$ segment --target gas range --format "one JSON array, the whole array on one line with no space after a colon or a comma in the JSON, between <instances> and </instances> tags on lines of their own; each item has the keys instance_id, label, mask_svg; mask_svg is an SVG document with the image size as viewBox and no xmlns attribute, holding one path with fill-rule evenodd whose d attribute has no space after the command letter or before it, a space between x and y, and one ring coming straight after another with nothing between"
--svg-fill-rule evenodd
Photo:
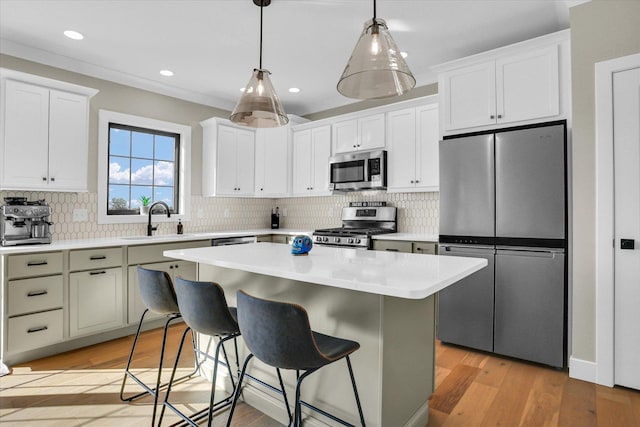
<instances>
[{"instance_id":1,"label":"gas range","mask_svg":"<svg viewBox=\"0 0 640 427\"><path fill-rule=\"evenodd\" d=\"M315 244L324 246L349 247L364 249L372 249L372 236L387 233L393 233L397 231L397 208L384 206L368 207L359 207L351 206L343 208L342 215L342 219L343 223L342 227L315 230L313 234L313 240Z\"/></svg>"}]
</instances>

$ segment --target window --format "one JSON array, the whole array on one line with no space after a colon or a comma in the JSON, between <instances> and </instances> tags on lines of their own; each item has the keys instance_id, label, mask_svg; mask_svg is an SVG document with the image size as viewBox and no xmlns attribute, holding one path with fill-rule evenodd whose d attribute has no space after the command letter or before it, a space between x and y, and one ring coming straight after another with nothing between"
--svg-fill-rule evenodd
<instances>
[{"instance_id":1,"label":"window","mask_svg":"<svg viewBox=\"0 0 640 427\"><path fill-rule=\"evenodd\" d=\"M101 110L99 116L99 167L98 190L98 222L102 224L147 222L147 215L141 206L162 200L169 205L172 215L170 219L163 215L154 216L154 222L189 220L190 182L190 148L191 127L183 125L119 113Z\"/></svg>"},{"instance_id":2,"label":"window","mask_svg":"<svg viewBox=\"0 0 640 427\"><path fill-rule=\"evenodd\" d=\"M179 181L178 172L180 139L178 134L174 134L119 124L109 123L109 164L107 210L107 215L138 214L143 206L147 206L157 201L164 201L169 206L172 213L176 213L177 200L179 199Z\"/></svg>"}]
</instances>

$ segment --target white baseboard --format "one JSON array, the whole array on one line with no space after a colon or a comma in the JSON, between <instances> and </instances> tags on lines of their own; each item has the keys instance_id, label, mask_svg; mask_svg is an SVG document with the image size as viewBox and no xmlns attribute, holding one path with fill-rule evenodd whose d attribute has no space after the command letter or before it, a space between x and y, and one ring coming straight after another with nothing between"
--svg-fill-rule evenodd
<instances>
[{"instance_id":1,"label":"white baseboard","mask_svg":"<svg viewBox=\"0 0 640 427\"><path fill-rule=\"evenodd\" d=\"M597 363L572 357L570 357L569 362L569 377L572 378L590 382L596 383L597 375Z\"/></svg>"},{"instance_id":2,"label":"white baseboard","mask_svg":"<svg viewBox=\"0 0 640 427\"><path fill-rule=\"evenodd\" d=\"M429 413L428 408L429 410L428 402L427 402L417 410L405 425L404 427L425 427L428 423L428 417Z\"/></svg>"}]
</instances>

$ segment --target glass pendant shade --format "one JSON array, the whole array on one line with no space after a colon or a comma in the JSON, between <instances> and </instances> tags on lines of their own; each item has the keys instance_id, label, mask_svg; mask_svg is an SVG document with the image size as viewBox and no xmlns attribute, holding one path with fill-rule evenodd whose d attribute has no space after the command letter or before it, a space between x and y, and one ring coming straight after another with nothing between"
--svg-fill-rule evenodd
<instances>
[{"instance_id":1,"label":"glass pendant shade","mask_svg":"<svg viewBox=\"0 0 640 427\"><path fill-rule=\"evenodd\" d=\"M261 128L276 127L286 125L289 120L281 105L273 86L269 78L270 72L265 69L254 69L253 73L246 87L230 117L230 121L239 124L257 128Z\"/></svg>"},{"instance_id":2,"label":"glass pendant shade","mask_svg":"<svg viewBox=\"0 0 640 427\"><path fill-rule=\"evenodd\" d=\"M363 31L354 49L337 86L338 91L345 96L358 99L373 99L397 96L407 92L415 86L416 82L389 31L384 20L375 18L365 22Z\"/></svg>"}]
</instances>

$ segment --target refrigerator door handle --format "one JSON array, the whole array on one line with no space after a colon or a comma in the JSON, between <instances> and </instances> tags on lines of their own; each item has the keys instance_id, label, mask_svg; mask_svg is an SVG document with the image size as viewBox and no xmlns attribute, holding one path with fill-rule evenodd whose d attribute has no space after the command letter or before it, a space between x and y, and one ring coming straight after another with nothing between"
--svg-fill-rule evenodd
<instances>
[{"instance_id":1,"label":"refrigerator door handle","mask_svg":"<svg viewBox=\"0 0 640 427\"><path fill-rule=\"evenodd\" d=\"M497 255L503 255L524 256L531 257L550 258L554 258L560 254L564 254L564 249L552 249L530 248L504 248L498 247L496 251Z\"/></svg>"}]
</instances>

